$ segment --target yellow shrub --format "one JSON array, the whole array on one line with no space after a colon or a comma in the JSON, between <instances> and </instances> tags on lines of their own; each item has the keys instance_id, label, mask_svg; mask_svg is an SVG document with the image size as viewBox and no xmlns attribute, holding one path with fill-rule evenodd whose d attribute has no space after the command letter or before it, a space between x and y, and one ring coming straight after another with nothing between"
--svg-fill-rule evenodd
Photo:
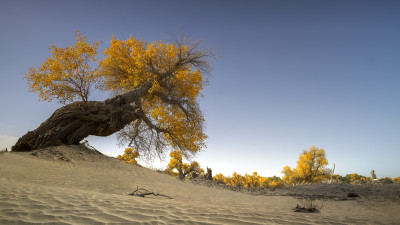
<instances>
[{"instance_id":1,"label":"yellow shrub","mask_svg":"<svg viewBox=\"0 0 400 225\"><path fill-rule=\"evenodd\" d=\"M273 188L277 187L281 187L285 185L284 184L283 181L273 181L269 183L270 188L271 187L275 187Z\"/></svg>"},{"instance_id":2,"label":"yellow shrub","mask_svg":"<svg viewBox=\"0 0 400 225\"><path fill-rule=\"evenodd\" d=\"M350 175L350 183L352 183L357 180L361 180L361 176L356 173L354 173Z\"/></svg>"},{"instance_id":3,"label":"yellow shrub","mask_svg":"<svg viewBox=\"0 0 400 225\"><path fill-rule=\"evenodd\" d=\"M136 158L140 156L139 155L138 151L133 151L133 148L129 147L127 148L126 148L123 155L122 156L120 155L117 156L118 159L125 161L132 164L137 164Z\"/></svg>"},{"instance_id":4,"label":"yellow shrub","mask_svg":"<svg viewBox=\"0 0 400 225\"><path fill-rule=\"evenodd\" d=\"M239 174L238 174L235 172L234 172L231 179L231 185L234 186L242 186L244 182L244 177L243 177Z\"/></svg>"},{"instance_id":5,"label":"yellow shrub","mask_svg":"<svg viewBox=\"0 0 400 225\"><path fill-rule=\"evenodd\" d=\"M389 181L393 182L392 178L390 177L386 177L385 179Z\"/></svg>"},{"instance_id":6,"label":"yellow shrub","mask_svg":"<svg viewBox=\"0 0 400 225\"><path fill-rule=\"evenodd\" d=\"M194 160L191 164L185 163L183 163L182 158L182 152L179 150L175 150L170 153L170 157L171 157L170 161L165 172L171 175L176 175L181 179L183 179L188 175L193 172L195 172L198 174L204 174L204 170L200 168L199 163L195 161ZM174 171L176 170L177 172Z\"/></svg>"},{"instance_id":7,"label":"yellow shrub","mask_svg":"<svg viewBox=\"0 0 400 225\"><path fill-rule=\"evenodd\" d=\"M225 185L230 186L232 186L232 181L231 177L225 177L223 181L225 184Z\"/></svg>"},{"instance_id":8,"label":"yellow shrub","mask_svg":"<svg viewBox=\"0 0 400 225\"><path fill-rule=\"evenodd\" d=\"M213 178L213 180L221 182L224 182L225 177L224 177L222 173L218 173L220 174L216 174Z\"/></svg>"},{"instance_id":9,"label":"yellow shrub","mask_svg":"<svg viewBox=\"0 0 400 225\"><path fill-rule=\"evenodd\" d=\"M243 186L247 188L249 187L253 188L256 187L262 187L262 183L265 184L265 182L268 182L268 179L260 176L256 173L258 172L253 172L253 174L251 175L246 174L242 180L243 180Z\"/></svg>"},{"instance_id":10,"label":"yellow shrub","mask_svg":"<svg viewBox=\"0 0 400 225\"><path fill-rule=\"evenodd\" d=\"M259 176L261 177L257 178L259 179L259 187L267 187L269 186L269 182L268 178L264 177Z\"/></svg>"}]
</instances>

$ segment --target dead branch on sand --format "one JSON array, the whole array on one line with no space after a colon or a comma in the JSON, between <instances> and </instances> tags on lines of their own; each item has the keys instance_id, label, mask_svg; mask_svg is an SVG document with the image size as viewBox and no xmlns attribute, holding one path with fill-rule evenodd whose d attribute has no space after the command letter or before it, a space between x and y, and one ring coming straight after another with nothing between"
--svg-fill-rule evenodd
<instances>
[{"instance_id":1,"label":"dead branch on sand","mask_svg":"<svg viewBox=\"0 0 400 225\"><path fill-rule=\"evenodd\" d=\"M133 195L135 196L144 197L148 195L158 196L165 197L171 199L172 199L172 198L166 195L158 193L151 192L143 188L139 188L137 185L137 189L128 195L134 196Z\"/></svg>"},{"instance_id":2,"label":"dead branch on sand","mask_svg":"<svg viewBox=\"0 0 400 225\"><path fill-rule=\"evenodd\" d=\"M300 206L298 203L295 208L291 209L295 212L301 212L314 213L319 213L323 206L323 201L321 204L317 204L315 201L315 199L310 199L306 200L303 200Z\"/></svg>"}]
</instances>

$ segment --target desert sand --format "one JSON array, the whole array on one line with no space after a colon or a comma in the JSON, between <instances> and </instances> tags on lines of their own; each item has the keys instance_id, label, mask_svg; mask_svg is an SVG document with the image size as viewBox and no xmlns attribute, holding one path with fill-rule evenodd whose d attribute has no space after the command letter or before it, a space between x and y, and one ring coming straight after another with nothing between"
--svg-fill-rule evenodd
<instances>
[{"instance_id":1,"label":"desert sand","mask_svg":"<svg viewBox=\"0 0 400 225\"><path fill-rule=\"evenodd\" d=\"M241 190L237 191L227 190L209 182L182 181L162 173L135 165L131 165L114 158L108 157L82 146L60 146L41 150L21 153L7 152L0 153L0 224L172 224L400 224L400 184L373 186L335 184L305 185L275 189L265 189L254 192ZM291 210L305 198L314 198L316 203L323 206L319 213L301 213ZM142 197L129 195L138 187L173 198L171 199L161 196L148 196ZM347 192L355 192L361 196L357 198L347 198Z\"/></svg>"}]
</instances>

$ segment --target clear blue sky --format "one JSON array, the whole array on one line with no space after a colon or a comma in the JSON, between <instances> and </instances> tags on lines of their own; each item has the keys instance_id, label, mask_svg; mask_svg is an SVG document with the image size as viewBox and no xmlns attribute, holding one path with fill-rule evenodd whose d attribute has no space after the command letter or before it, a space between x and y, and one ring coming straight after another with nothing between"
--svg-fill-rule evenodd
<instances>
[{"instance_id":1,"label":"clear blue sky","mask_svg":"<svg viewBox=\"0 0 400 225\"><path fill-rule=\"evenodd\" d=\"M61 105L55 103L39 102L36 94L28 92L27 84L22 78L29 67L39 65L48 55L48 46L54 44L61 47L72 44L74 32L78 29L92 41L102 40L101 49L107 48L111 35L123 40L130 35L149 41L156 40L167 40L169 32L177 34L183 29L187 37L203 40L201 47L216 50L219 57L212 60L213 72L210 85L204 90L201 105L207 120L208 147L196 157L202 167L210 166L215 174L221 172L227 175L233 172L248 173L255 171L264 176L281 175L280 171L284 165L294 166L301 151L314 145L326 149L330 166L335 163L337 173L343 175L354 172L368 176L373 168L380 177L390 176L395 177L400 176L400 40L400 1L186 1L15 1L0 0L0 148L6 147L28 131L36 128ZM90 143L104 153L115 156L123 151L116 146L115 137L103 138L90 138ZM91 100L102 100L108 96L96 92ZM160 164L155 163L155 167L166 166L167 161Z\"/></svg>"}]
</instances>

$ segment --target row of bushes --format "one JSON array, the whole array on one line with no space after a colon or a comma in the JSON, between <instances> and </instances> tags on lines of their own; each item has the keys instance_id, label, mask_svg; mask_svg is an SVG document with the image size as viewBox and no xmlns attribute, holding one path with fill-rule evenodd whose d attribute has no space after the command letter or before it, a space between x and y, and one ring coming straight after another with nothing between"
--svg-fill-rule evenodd
<instances>
[{"instance_id":1,"label":"row of bushes","mask_svg":"<svg viewBox=\"0 0 400 225\"><path fill-rule=\"evenodd\" d=\"M243 176L235 172L230 176L225 177L224 175L220 173L215 175L212 179L218 182L229 186L249 188L272 187L280 187L286 184L315 183L331 181L330 170L324 168L327 164L324 150L316 148L314 146L300 154L297 167L293 169L287 166L281 171L284 175L282 179L276 176L272 177L263 177L254 172L250 175L246 174ZM190 164L182 162L182 152L179 150L175 150L170 153L171 158L166 170L164 172L173 176L177 176L181 179L189 178L202 177L206 176L204 169L200 168L199 164L195 160ZM337 175L332 175L332 180L335 182L342 182L351 184L358 183L365 183L374 182L372 178L353 173L345 176ZM137 164L136 158L139 157L138 151L134 151L130 147L125 149L124 154L117 157L119 159L133 164ZM394 178L387 177L378 181L380 182L389 183L393 182L400 183L400 177ZM307 163L310 159L314 162L319 162L317 166Z\"/></svg>"},{"instance_id":2,"label":"row of bushes","mask_svg":"<svg viewBox=\"0 0 400 225\"><path fill-rule=\"evenodd\" d=\"M332 176L332 180L343 182L351 184L358 183L366 183L375 182L373 181L375 180L370 177L366 177L362 175L356 174L358 173L354 173L352 174L348 174L344 176L338 175L334 175ZM387 178L379 179L375 179L376 182L393 183L400 183L400 177L393 178L393 179L390 177L385 177Z\"/></svg>"},{"instance_id":3,"label":"row of bushes","mask_svg":"<svg viewBox=\"0 0 400 225\"><path fill-rule=\"evenodd\" d=\"M264 177L260 176L254 171L252 175L246 174L243 176L235 172L231 177L226 177L220 173L216 175L212 178L213 180L224 184L228 186L242 187L246 188L267 187L280 187L284 185L284 181L279 177ZM205 176L204 169L200 168L199 164L194 161L190 164L182 162L182 154L180 150L175 150L170 153L171 158L169 163L167 167L164 172L168 174L174 176L178 176L181 180L187 177L191 178L201 176ZM132 164L138 164L136 159L139 155L138 152L129 147L130 148L126 148L123 155L118 155L118 159L125 161ZM194 173L197 176L193 176Z\"/></svg>"},{"instance_id":4,"label":"row of bushes","mask_svg":"<svg viewBox=\"0 0 400 225\"><path fill-rule=\"evenodd\" d=\"M284 185L284 183L282 179L278 177L274 176L275 177L263 177L258 175L257 172L253 172L253 174L252 175L246 174L243 176L235 172L230 176L226 177L222 174L221 173L217 174L213 177L213 180L217 181L224 184L228 186L234 186L248 188L270 187L280 187Z\"/></svg>"}]
</instances>

